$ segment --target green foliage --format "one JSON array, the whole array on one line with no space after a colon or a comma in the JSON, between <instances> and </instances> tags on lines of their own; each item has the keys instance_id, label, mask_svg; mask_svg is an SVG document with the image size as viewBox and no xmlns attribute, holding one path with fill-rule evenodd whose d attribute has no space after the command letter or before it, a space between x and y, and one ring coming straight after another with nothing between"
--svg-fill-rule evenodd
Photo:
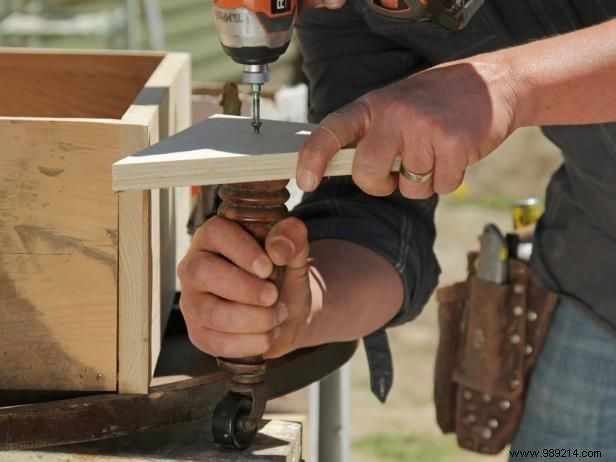
<instances>
[{"instance_id":1,"label":"green foliage","mask_svg":"<svg viewBox=\"0 0 616 462\"><path fill-rule=\"evenodd\" d=\"M518 198L516 198L504 195L488 195L484 196L448 196L446 199L448 203L454 206L467 206L478 207L501 210L508 210Z\"/></svg>"},{"instance_id":2,"label":"green foliage","mask_svg":"<svg viewBox=\"0 0 616 462\"><path fill-rule=\"evenodd\" d=\"M378 433L362 438L356 439L353 443L353 449L375 457L376 460L392 462L449 462L454 460L461 462L467 460L468 454L459 449L452 438L435 438L427 436L406 434Z\"/></svg>"}]
</instances>

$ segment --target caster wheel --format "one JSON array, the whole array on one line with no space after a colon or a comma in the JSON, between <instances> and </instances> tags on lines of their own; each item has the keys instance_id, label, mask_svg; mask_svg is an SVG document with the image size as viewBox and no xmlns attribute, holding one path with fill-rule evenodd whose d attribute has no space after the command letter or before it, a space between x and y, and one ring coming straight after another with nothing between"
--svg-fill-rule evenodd
<instances>
[{"instance_id":1,"label":"caster wheel","mask_svg":"<svg viewBox=\"0 0 616 462\"><path fill-rule=\"evenodd\" d=\"M229 393L219 402L214 410L212 428L215 442L227 448L243 450L249 447L253 442L257 433L257 428L247 431L244 424L250 413L252 408L252 398L237 394Z\"/></svg>"}]
</instances>

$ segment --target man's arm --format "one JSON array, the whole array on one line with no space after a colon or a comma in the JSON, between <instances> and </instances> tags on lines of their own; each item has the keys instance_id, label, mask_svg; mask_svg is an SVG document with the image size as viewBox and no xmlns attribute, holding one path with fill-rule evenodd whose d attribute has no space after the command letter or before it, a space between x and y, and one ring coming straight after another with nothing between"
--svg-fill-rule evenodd
<instances>
[{"instance_id":1,"label":"man's arm","mask_svg":"<svg viewBox=\"0 0 616 462\"><path fill-rule=\"evenodd\" d=\"M402 305L404 291L399 273L395 269L386 259L370 249L348 241L328 239L312 242L311 247L311 283L314 317L299 333L295 346L298 348L361 338L377 330L389 322L399 311Z\"/></svg>"},{"instance_id":2,"label":"man's arm","mask_svg":"<svg viewBox=\"0 0 616 462\"><path fill-rule=\"evenodd\" d=\"M493 151L517 128L528 125L577 124L616 121L616 19L603 24L564 35L436 66L381 89L371 92L325 118L306 143L300 154L298 169L298 184L305 191L313 191L320 182L326 165L340 147L357 142L357 151L353 168L353 179L360 188L369 194L385 196L398 189L408 198L425 198L435 193L448 193L456 189L462 181L466 167L475 163ZM399 154L406 169L419 175L433 171L433 182L419 184L390 173L391 166Z\"/></svg>"},{"instance_id":3,"label":"man's arm","mask_svg":"<svg viewBox=\"0 0 616 462\"><path fill-rule=\"evenodd\" d=\"M588 124L616 121L616 19L599 25L567 34L486 55L491 60L491 55L512 69L514 79L518 82L519 92L519 105L516 126Z\"/></svg>"}]
</instances>

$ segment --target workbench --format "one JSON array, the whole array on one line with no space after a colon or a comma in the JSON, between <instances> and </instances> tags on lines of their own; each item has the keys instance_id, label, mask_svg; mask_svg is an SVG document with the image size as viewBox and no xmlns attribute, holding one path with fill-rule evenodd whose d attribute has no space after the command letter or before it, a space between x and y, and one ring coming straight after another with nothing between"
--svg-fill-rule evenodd
<instances>
[{"instance_id":1,"label":"workbench","mask_svg":"<svg viewBox=\"0 0 616 462\"><path fill-rule=\"evenodd\" d=\"M99 462L107 461L120 462L170 462L183 461L250 462L254 461L301 462L301 424L297 422L277 421L266 421L259 432L254 445L246 451L233 451L215 445L212 441L208 419L175 425L125 437L88 443L31 451L9 451L1 453L0 457L3 462Z\"/></svg>"}]
</instances>

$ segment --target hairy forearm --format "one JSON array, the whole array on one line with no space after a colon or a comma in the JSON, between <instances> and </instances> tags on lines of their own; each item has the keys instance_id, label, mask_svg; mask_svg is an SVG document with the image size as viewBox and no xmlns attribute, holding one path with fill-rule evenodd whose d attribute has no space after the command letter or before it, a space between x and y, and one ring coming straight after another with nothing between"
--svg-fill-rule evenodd
<instances>
[{"instance_id":1,"label":"hairy forearm","mask_svg":"<svg viewBox=\"0 0 616 462\"><path fill-rule=\"evenodd\" d=\"M313 301L313 316L311 322L300 334L297 340L297 348L361 338L383 326L396 315L402 304L404 290L401 279L394 267L381 256L369 249L347 241L329 239L311 242L311 285Z\"/></svg>"},{"instance_id":2,"label":"hairy forearm","mask_svg":"<svg viewBox=\"0 0 616 462\"><path fill-rule=\"evenodd\" d=\"M602 123L616 121L616 19L602 24L570 33L485 55L489 59L502 60L512 71L513 84L519 100L516 117L516 126Z\"/></svg>"}]
</instances>

